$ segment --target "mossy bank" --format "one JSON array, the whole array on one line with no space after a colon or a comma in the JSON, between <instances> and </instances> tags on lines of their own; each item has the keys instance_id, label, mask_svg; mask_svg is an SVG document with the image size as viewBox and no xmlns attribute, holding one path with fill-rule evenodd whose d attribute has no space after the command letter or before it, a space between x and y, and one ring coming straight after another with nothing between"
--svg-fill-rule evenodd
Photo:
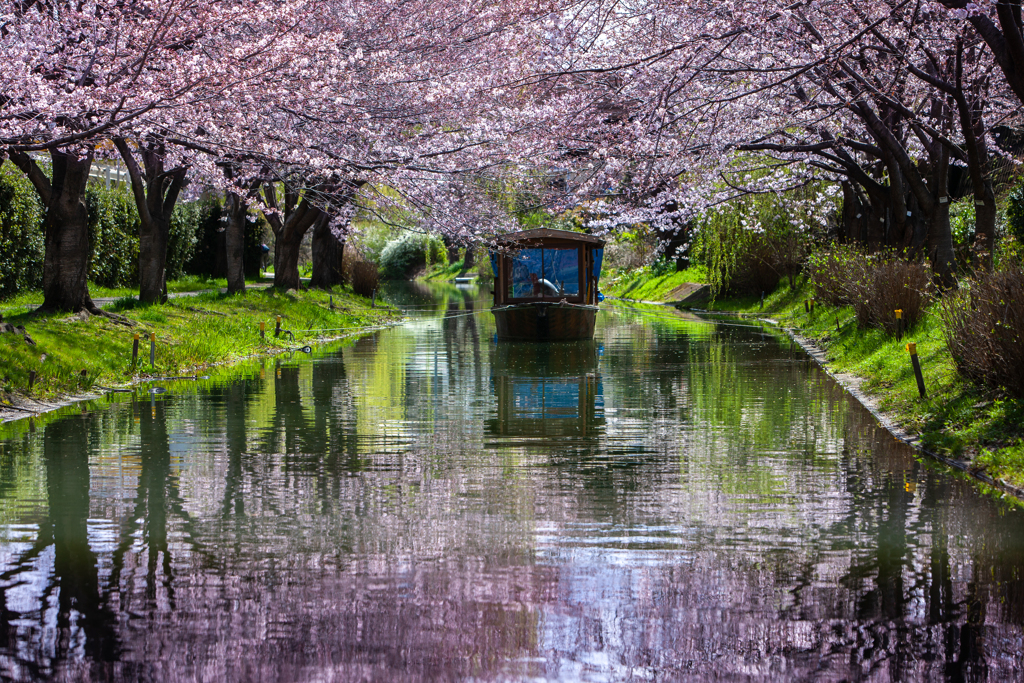
<instances>
[{"instance_id":1,"label":"mossy bank","mask_svg":"<svg viewBox=\"0 0 1024 683\"><path fill-rule=\"evenodd\" d=\"M107 308L117 316L41 315L31 312L13 314L9 308L3 321L26 331L0 334L0 411L11 405L23 408L4 417L17 417L45 402L126 385L147 378L190 374L205 367L366 332L400 319L394 310L380 305L372 309L371 301L340 288L336 292L255 290L233 295L210 293L171 299L166 303L140 307L133 298L123 298ZM137 362L132 366L134 335L140 335ZM150 339L155 335L154 363L150 364ZM281 333L276 335L277 317L281 316ZM260 322L266 330L261 337Z\"/></svg>"}]
</instances>

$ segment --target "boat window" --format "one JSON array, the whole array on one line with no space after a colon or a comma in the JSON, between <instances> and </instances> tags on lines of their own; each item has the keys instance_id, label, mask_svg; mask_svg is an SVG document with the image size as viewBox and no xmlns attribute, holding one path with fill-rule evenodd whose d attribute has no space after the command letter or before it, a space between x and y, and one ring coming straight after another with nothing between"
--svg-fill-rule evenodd
<instances>
[{"instance_id":1,"label":"boat window","mask_svg":"<svg viewBox=\"0 0 1024 683\"><path fill-rule=\"evenodd\" d=\"M575 247L558 248L546 247L520 250L512 259L512 269L509 287L509 298L547 298L577 297L579 293L579 250Z\"/></svg>"}]
</instances>

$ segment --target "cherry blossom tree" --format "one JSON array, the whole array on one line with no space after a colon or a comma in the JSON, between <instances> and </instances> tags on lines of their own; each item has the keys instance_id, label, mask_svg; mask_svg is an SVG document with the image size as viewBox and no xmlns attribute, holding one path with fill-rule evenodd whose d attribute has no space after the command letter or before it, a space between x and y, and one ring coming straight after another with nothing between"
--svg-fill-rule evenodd
<instances>
[{"instance_id":1,"label":"cherry blossom tree","mask_svg":"<svg viewBox=\"0 0 1024 683\"><path fill-rule=\"evenodd\" d=\"M47 253L44 269L44 310L97 310L91 301L85 276L89 254L83 193L91 164L101 139L115 139L122 153L141 148L146 178L130 154L126 160L143 223L141 264L143 299L152 300L163 288L162 244L166 242L165 220L180 189L178 165L164 172L166 146L159 138L167 130L202 127L204 104L216 99L224 90L248 83L280 66L277 35L289 32L308 3L258 2L240 4L178 0L155 6L111 0L94 0L84 3L13 3L4 11L0 42L0 137L8 157L29 176L47 207ZM47 152L52 156L49 170L40 166L33 153Z\"/></svg>"}]
</instances>

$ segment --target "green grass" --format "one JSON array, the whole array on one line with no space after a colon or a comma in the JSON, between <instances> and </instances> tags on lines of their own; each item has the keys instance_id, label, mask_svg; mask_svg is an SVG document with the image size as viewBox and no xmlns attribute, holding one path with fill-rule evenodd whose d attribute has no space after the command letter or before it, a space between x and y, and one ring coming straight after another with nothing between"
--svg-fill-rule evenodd
<instances>
[{"instance_id":1,"label":"green grass","mask_svg":"<svg viewBox=\"0 0 1024 683\"><path fill-rule=\"evenodd\" d=\"M464 260L459 260L450 264L444 263L433 264L427 267L426 273L418 279L426 281L442 281L446 282L451 281L461 273L464 264Z\"/></svg>"},{"instance_id":2,"label":"green grass","mask_svg":"<svg viewBox=\"0 0 1024 683\"><path fill-rule=\"evenodd\" d=\"M1010 398L998 392L974 386L960 377L946 346L938 302L934 302L926 310L922 320L901 339L895 339L876 329L858 329L852 307L837 308L816 304L812 313L805 311L804 300L813 296L810 286L801 279L794 290L785 281L765 301L762 310L759 297L719 299L707 308L771 318L814 340L825 352L832 370L854 374L866 379L863 388L876 399L881 409L890 414L907 430L920 435L924 448L969 462L980 470L1017 486L1024 486L1024 400ZM925 399L920 398L909 354L906 349L907 341L916 343L927 394Z\"/></svg>"},{"instance_id":3,"label":"green grass","mask_svg":"<svg viewBox=\"0 0 1024 683\"><path fill-rule=\"evenodd\" d=\"M187 276L177 280L167 281L168 293L194 292L210 289L226 288L226 278L206 278L198 276ZM8 311L13 312L33 306L37 306L43 304L43 295L41 291L30 291L0 301L0 313L7 315ZM115 298L138 297L138 288L112 288L102 287L93 283L89 283L89 293L92 298ZM248 280L248 285L260 282L271 282L273 278L267 279Z\"/></svg>"},{"instance_id":4,"label":"green grass","mask_svg":"<svg viewBox=\"0 0 1024 683\"><path fill-rule=\"evenodd\" d=\"M612 271L605 273L601 280L600 289L606 295L642 301L667 301L672 290L686 283L704 283L704 273L700 267L692 267L685 270L661 275L654 275L646 268L630 272L618 272Z\"/></svg>"},{"instance_id":5,"label":"green grass","mask_svg":"<svg viewBox=\"0 0 1024 683\"><path fill-rule=\"evenodd\" d=\"M335 310L329 310L329 293L316 291L282 293L275 290L250 290L240 295L205 294L171 300L167 303L142 307L133 299L125 298L109 308L135 323L130 328L102 316L94 316L84 321L76 316L40 316L31 311L7 316L5 321L24 326L37 345L28 345L20 335L0 333L0 398L11 400L11 394L28 394L29 371L35 371L38 375L31 396L38 398L78 392L100 386L122 385L137 377L187 374L208 365L302 346L314 341L337 337L395 319L392 309L371 309L367 299L353 295L349 289L337 288L333 294ZM141 335L138 368L130 367L134 333ZM149 365L149 335L157 333L156 367ZM274 332L276 315L282 316L282 329L294 331L275 339ZM259 335L259 322L266 323L266 339Z\"/></svg>"}]
</instances>

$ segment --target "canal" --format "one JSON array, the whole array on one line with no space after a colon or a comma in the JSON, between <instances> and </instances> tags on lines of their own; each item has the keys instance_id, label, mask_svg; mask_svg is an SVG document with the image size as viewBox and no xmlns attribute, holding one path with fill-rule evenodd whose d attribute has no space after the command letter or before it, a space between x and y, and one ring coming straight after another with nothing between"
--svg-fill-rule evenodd
<instances>
[{"instance_id":1,"label":"canal","mask_svg":"<svg viewBox=\"0 0 1024 683\"><path fill-rule=\"evenodd\" d=\"M355 341L243 365L202 382L158 382L32 422L9 423L0 434L0 678L17 680L405 680L662 680L822 681L1020 680L1024 647L1024 510L920 458L892 436L784 336L758 325L698 319L661 308L640 310L605 302L593 344L498 344L482 291L412 285L387 294L409 313L410 322Z\"/></svg>"}]
</instances>

